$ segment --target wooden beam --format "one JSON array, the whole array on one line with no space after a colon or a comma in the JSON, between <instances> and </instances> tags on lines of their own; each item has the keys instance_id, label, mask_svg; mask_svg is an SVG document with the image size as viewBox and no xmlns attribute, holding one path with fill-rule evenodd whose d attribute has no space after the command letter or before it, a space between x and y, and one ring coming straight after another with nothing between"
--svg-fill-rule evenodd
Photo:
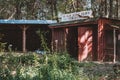
<instances>
[{"instance_id":1,"label":"wooden beam","mask_svg":"<svg viewBox=\"0 0 120 80\"><path fill-rule=\"evenodd\" d=\"M52 36L51 47L53 53L54 51L54 29L52 29Z\"/></svg>"},{"instance_id":2,"label":"wooden beam","mask_svg":"<svg viewBox=\"0 0 120 80\"><path fill-rule=\"evenodd\" d=\"M120 26L114 25L111 24L110 26L117 29L120 29Z\"/></svg>"},{"instance_id":3,"label":"wooden beam","mask_svg":"<svg viewBox=\"0 0 120 80\"><path fill-rule=\"evenodd\" d=\"M19 27L22 29L22 51L25 52L26 52L26 31L28 28L28 27L24 25L24 26Z\"/></svg>"},{"instance_id":4,"label":"wooden beam","mask_svg":"<svg viewBox=\"0 0 120 80\"><path fill-rule=\"evenodd\" d=\"M114 57L113 61L115 64L116 60L116 29L113 29L113 37L114 41L113 39L114 47Z\"/></svg>"}]
</instances>

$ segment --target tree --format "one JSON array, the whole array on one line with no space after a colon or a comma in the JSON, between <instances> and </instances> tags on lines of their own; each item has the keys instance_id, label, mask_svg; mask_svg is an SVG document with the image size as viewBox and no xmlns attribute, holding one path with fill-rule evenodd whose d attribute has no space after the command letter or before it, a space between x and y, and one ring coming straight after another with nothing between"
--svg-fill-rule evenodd
<instances>
[{"instance_id":1,"label":"tree","mask_svg":"<svg viewBox=\"0 0 120 80\"><path fill-rule=\"evenodd\" d=\"M50 5L47 5L47 0L10 0L4 1L6 0L0 0L0 15L1 13L0 18L3 19L46 19L46 18L50 19L50 15L46 13L50 13L47 11L51 10L49 8Z\"/></svg>"},{"instance_id":2,"label":"tree","mask_svg":"<svg viewBox=\"0 0 120 80\"><path fill-rule=\"evenodd\" d=\"M92 9L93 11L94 18L95 17L107 17L116 19L120 18L120 14L118 14L120 11L120 0L0 0L0 18L3 19L59 19L57 18L59 13L68 13L77 12L85 10L89 10ZM91 3L92 5L88 7L88 5L90 5Z\"/></svg>"},{"instance_id":3,"label":"tree","mask_svg":"<svg viewBox=\"0 0 120 80\"><path fill-rule=\"evenodd\" d=\"M94 15L94 17L105 17L115 19L119 19L119 15L118 15L120 7L120 5L119 7L120 1L118 0L92 0L92 8Z\"/></svg>"}]
</instances>

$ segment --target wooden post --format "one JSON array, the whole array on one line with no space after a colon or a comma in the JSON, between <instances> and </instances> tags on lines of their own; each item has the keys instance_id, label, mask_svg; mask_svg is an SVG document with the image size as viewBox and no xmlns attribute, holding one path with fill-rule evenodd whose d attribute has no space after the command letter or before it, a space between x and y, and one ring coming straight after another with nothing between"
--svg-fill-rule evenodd
<instances>
[{"instance_id":1,"label":"wooden post","mask_svg":"<svg viewBox=\"0 0 120 80\"><path fill-rule=\"evenodd\" d=\"M64 44L64 49L66 53L67 50L67 35L68 33L67 32L68 28L65 28L64 33L64 39L65 37Z\"/></svg>"},{"instance_id":2,"label":"wooden post","mask_svg":"<svg viewBox=\"0 0 120 80\"><path fill-rule=\"evenodd\" d=\"M114 41L113 39L114 47L114 57L113 61L115 64L116 60L116 30L114 28L113 33L113 37Z\"/></svg>"},{"instance_id":3,"label":"wooden post","mask_svg":"<svg viewBox=\"0 0 120 80\"><path fill-rule=\"evenodd\" d=\"M53 40L54 36L54 29L52 29L52 39L51 44L52 54L54 51L54 38Z\"/></svg>"},{"instance_id":4,"label":"wooden post","mask_svg":"<svg viewBox=\"0 0 120 80\"><path fill-rule=\"evenodd\" d=\"M24 26L19 27L22 29L22 51L25 52L26 52L26 31L28 28L28 27L24 25Z\"/></svg>"}]
</instances>

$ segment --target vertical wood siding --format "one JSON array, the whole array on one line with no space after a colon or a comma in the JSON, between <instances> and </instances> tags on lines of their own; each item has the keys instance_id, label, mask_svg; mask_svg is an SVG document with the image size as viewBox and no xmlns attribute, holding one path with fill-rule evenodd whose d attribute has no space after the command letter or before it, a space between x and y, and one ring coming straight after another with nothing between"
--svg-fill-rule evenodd
<instances>
[{"instance_id":1,"label":"vertical wood siding","mask_svg":"<svg viewBox=\"0 0 120 80\"><path fill-rule=\"evenodd\" d=\"M92 33L93 35L92 28L90 27L79 27L78 30L78 50L79 48L78 55L78 60L81 61L88 59L90 59L92 56L92 48L93 42L92 44L93 39L92 41L93 37Z\"/></svg>"},{"instance_id":2,"label":"vertical wood siding","mask_svg":"<svg viewBox=\"0 0 120 80\"><path fill-rule=\"evenodd\" d=\"M113 34L110 34L107 32L106 31L106 30L110 30L110 27L107 27L106 24L111 23L109 20L103 19L99 19L98 22L98 59L99 61L103 61L105 57L106 51L105 51L108 46L107 43L110 41L111 43L112 44L114 43L112 42L111 41L114 41L112 40L113 38ZM113 30L112 28L110 32L114 31ZM105 37L109 37L109 39L107 38ZM107 35L108 33L109 35ZM109 40L109 41L108 42L108 40Z\"/></svg>"},{"instance_id":3,"label":"vertical wood siding","mask_svg":"<svg viewBox=\"0 0 120 80\"><path fill-rule=\"evenodd\" d=\"M58 29L53 29L52 34L52 41L53 51L61 52L65 50L65 32L64 28L56 28Z\"/></svg>"}]
</instances>

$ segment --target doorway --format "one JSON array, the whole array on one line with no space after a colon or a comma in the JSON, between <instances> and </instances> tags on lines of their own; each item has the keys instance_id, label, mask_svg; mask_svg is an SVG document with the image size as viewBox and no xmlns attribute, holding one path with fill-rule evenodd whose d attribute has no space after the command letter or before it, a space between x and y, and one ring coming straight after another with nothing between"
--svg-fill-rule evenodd
<instances>
[{"instance_id":1,"label":"doorway","mask_svg":"<svg viewBox=\"0 0 120 80\"><path fill-rule=\"evenodd\" d=\"M117 55L117 60L120 61L120 57L119 59L120 55L120 30L118 31L117 32L117 53L116 51Z\"/></svg>"},{"instance_id":2,"label":"doorway","mask_svg":"<svg viewBox=\"0 0 120 80\"><path fill-rule=\"evenodd\" d=\"M104 48L104 54L103 52L104 56L103 57L104 61L113 61L114 57L114 49L113 36L113 30L105 30L105 34L104 43L105 47Z\"/></svg>"},{"instance_id":3,"label":"doorway","mask_svg":"<svg viewBox=\"0 0 120 80\"><path fill-rule=\"evenodd\" d=\"M76 59L77 59L78 55L78 28L76 27L69 27L71 28L67 28L67 40L66 41L67 45L66 45L68 53L73 57Z\"/></svg>"},{"instance_id":4,"label":"doorway","mask_svg":"<svg viewBox=\"0 0 120 80\"><path fill-rule=\"evenodd\" d=\"M16 26L12 26L8 27L7 25L7 27L5 26L3 27L1 27L0 33L4 35L3 36L0 42L5 43L6 43L5 47L5 51L9 51L10 47L12 49L10 50L17 51L21 51L22 49L22 41L21 43L22 39L22 34L21 36L22 32L20 28Z\"/></svg>"}]
</instances>

